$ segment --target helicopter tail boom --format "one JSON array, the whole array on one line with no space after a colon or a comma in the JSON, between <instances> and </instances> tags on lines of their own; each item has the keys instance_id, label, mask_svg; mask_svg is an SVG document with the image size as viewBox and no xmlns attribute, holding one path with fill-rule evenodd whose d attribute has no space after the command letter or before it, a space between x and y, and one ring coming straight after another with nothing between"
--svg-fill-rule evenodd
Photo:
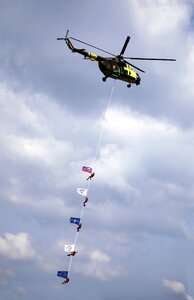
<instances>
[{"instance_id":1,"label":"helicopter tail boom","mask_svg":"<svg viewBox=\"0 0 194 300\"><path fill-rule=\"evenodd\" d=\"M66 38L57 38L57 40L64 40L66 43L69 49L73 52L79 53L79 54L83 55L85 59L89 59L93 61L105 60L104 59L104 58L94 53L91 53L84 50L86 49L81 49L75 48L70 40L71 39L67 37L68 33L68 30L65 37Z\"/></svg>"},{"instance_id":2,"label":"helicopter tail boom","mask_svg":"<svg viewBox=\"0 0 194 300\"><path fill-rule=\"evenodd\" d=\"M70 38L65 38L65 41L68 47L72 52L76 52L81 54L84 55L87 53L89 53L84 50L86 49L81 49L75 48L69 39Z\"/></svg>"},{"instance_id":3,"label":"helicopter tail boom","mask_svg":"<svg viewBox=\"0 0 194 300\"><path fill-rule=\"evenodd\" d=\"M69 49L73 51L74 52L76 52L76 50L71 42L69 38L66 38L64 39Z\"/></svg>"}]
</instances>

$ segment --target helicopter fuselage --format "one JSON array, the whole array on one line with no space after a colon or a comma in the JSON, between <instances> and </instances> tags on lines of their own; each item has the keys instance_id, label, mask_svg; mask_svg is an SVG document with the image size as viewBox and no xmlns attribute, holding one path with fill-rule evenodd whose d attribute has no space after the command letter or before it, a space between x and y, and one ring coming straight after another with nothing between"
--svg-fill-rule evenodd
<instances>
[{"instance_id":1,"label":"helicopter fuselage","mask_svg":"<svg viewBox=\"0 0 194 300\"><path fill-rule=\"evenodd\" d=\"M79 53L83 55L85 59L89 59L92 61L98 61L98 65L100 70L104 75L103 79L101 80L106 81L106 79L110 77L111 78L121 80L127 82L129 87L133 84L139 85L141 80L141 79L138 73L134 71L132 67L127 63L126 63L120 58L114 57L116 58L107 57L103 57L98 55L94 53L86 52L85 49L77 49L75 48L71 51Z\"/></svg>"},{"instance_id":2,"label":"helicopter fuselage","mask_svg":"<svg viewBox=\"0 0 194 300\"><path fill-rule=\"evenodd\" d=\"M105 78L111 77L109 78L117 79L133 84L139 85L141 80L141 79L138 73L136 73L130 65L116 58L104 58L103 60L99 60L98 63L100 71L104 74Z\"/></svg>"}]
</instances>

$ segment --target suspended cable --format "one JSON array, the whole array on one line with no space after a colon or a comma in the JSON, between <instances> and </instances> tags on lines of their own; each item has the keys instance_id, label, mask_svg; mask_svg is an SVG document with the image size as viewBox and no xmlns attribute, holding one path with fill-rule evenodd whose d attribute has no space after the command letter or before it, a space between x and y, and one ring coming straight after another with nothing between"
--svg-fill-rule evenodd
<instances>
[{"instance_id":1,"label":"suspended cable","mask_svg":"<svg viewBox=\"0 0 194 300\"><path fill-rule=\"evenodd\" d=\"M101 142L104 130L105 123L103 121L100 134L98 143L95 156L94 163L95 164L97 160L99 151L100 151ZM108 112L112 99L113 94L115 87L116 80L115 79L111 90L111 91L107 106L104 117L105 120L106 117Z\"/></svg>"},{"instance_id":2,"label":"suspended cable","mask_svg":"<svg viewBox=\"0 0 194 300\"><path fill-rule=\"evenodd\" d=\"M100 133L96 150L93 166L95 166L96 162L98 158L99 152L101 147L101 143L103 135L105 124L105 122L102 122L102 125ZM114 82L111 91L108 101L104 117L104 120L106 117L111 103L116 81L114 79ZM68 277L70 274L73 260L73 256L71 256L68 269ZM78 240L78 234L79 232L77 230L75 237L74 244L76 249L76 245ZM83 217L84 209L85 207L83 206L81 211L80 218L80 224ZM88 180L87 189L89 192L90 181L91 180Z\"/></svg>"}]
</instances>

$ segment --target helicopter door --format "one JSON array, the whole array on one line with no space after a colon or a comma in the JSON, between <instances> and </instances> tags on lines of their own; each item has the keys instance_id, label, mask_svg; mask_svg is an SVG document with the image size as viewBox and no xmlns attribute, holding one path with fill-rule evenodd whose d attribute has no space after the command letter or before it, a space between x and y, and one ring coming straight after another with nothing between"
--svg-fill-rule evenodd
<instances>
[{"instance_id":1,"label":"helicopter door","mask_svg":"<svg viewBox=\"0 0 194 300\"><path fill-rule=\"evenodd\" d=\"M120 69L117 63L113 62L112 63L112 70L113 74L115 77L119 77L120 73Z\"/></svg>"}]
</instances>

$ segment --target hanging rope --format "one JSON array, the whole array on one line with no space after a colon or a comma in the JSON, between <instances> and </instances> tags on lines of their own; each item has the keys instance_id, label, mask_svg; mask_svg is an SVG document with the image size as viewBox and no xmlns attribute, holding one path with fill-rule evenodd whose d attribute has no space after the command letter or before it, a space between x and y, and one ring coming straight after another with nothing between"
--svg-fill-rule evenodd
<instances>
[{"instance_id":1,"label":"hanging rope","mask_svg":"<svg viewBox=\"0 0 194 300\"><path fill-rule=\"evenodd\" d=\"M101 128L101 130L98 143L95 156L94 163L95 164L97 160L99 151L100 151L101 142L103 134L104 128L104 121ZM114 80L113 87L112 87L110 95L107 106L105 113L104 118L106 118L108 112L112 99L113 94L115 87L116 80Z\"/></svg>"},{"instance_id":2,"label":"hanging rope","mask_svg":"<svg viewBox=\"0 0 194 300\"><path fill-rule=\"evenodd\" d=\"M71 256L68 269L68 274L70 274L71 267L73 259L73 257ZM80 232L76 232L75 241L74 239L75 249L76 247L78 237L78 233ZM84 208L83 206L82 209L80 217L80 223L81 221L83 216Z\"/></svg>"},{"instance_id":3,"label":"hanging rope","mask_svg":"<svg viewBox=\"0 0 194 300\"><path fill-rule=\"evenodd\" d=\"M96 162L98 158L99 152L101 147L101 143L103 135L104 130L105 122L102 122L101 132L100 133L98 142L96 150L95 157L93 165L95 166ZM108 101L104 117L104 120L106 117L112 100L112 98L115 87L116 80L115 79L111 90L111 92ZM73 256L71 256L68 269L68 275L69 277L72 265L73 260ZM80 224L83 217L84 209L85 207L83 206L81 211L80 218ZM80 232L76 232L74 243L76 249L76 246L78 238L78 233ZM88 183L87 188L89 192L90 181L88 181Z\"/></svg>"},{"instance_id":4,"label":"hanging rope","mask_svg":"<svg viewBox=\"0 0 194 300\"><path fill-rule=\"evenodd\" d=\"M105 122L102 122L101 130L100 133L98 142L97 146L94 160L93 165L94 169L98 158L98 156L101 146L101 143L103 135L104 130ZM114 92L116 81L117 80L114 80L110 95L108 101L105 113L104 116L104 120L107 116L108 112L112 99L112 97ZM89 180L88 183L87 189L89 190L90 182Z\"/></svg>"}]
</instances>

